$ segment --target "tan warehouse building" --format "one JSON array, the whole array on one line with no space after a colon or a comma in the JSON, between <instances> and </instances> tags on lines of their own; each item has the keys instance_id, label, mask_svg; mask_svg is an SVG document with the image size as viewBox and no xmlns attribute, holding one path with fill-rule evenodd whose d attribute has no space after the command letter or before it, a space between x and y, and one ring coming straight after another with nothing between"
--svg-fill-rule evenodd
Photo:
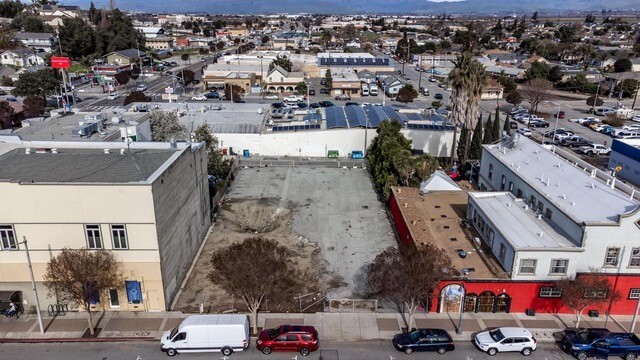
<instances>
[{"instance_id":1,"label":"tan warehouse building","mask_svg":"<svg viewBox=\"0 0 640 360\"><path fill-rule=\"evenodd\" d=\"M2 246L0 253L0 291L22 291L26 310L34 309L35 299L31 287L26 256L21 241L27 239L42 309L58 301L46 291L42 281L47 263L65 247L103 249L113 251L122 263L125 282L120 289L106 290L93 299L95 309L116 310L164 310L169 308L211 224L205 147L200 144L139 143L105 142L100 143L27 141L11 136L0 136L0 191L3 195L3 211L0 215L0 239Z\"/></svg>"}]
</instances>

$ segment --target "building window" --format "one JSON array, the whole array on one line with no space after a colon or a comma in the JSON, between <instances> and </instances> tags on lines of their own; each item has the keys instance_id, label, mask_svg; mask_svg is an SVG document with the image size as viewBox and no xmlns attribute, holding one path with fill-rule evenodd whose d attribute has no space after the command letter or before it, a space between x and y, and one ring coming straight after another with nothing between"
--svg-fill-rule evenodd
<instances>
[{"instance_id":1,"label":"building window","mask_svg":"<svg viewBox=\"0 0 640 360\"><path fill-rule=\"evenodd\" d=\"M125 225L111 225L111 230L113 245L113 249L127 249L128 247Z\"/></svg>"},{"instance_id":2,"label":"building window","mask_svg":"<svg viewBox=\"0 0 640 360\"><path fill-rule=\"evenodd\" d=\"M505 190L506 182L506 178L503 174L502 176L501 179L501 191L504 191Z\"/></svg>"},{"instance_id":3,"label":"building window","mask_svg":"<svg viewBox=\"0 0 640 360\"><path fill-rule=\"evenodd\" d=\"M2 250L14 250L18 248L14 229L12 225L0 225L0 239L2 243Z\"/></svg>"},{"instance_id":4,"label":"building window","mask_svg":"<svg viewBox=\"0 0 640 360\"><path fill-rule=\"evenodd\" d=\"M516 197L518 198L522 198L522 196L523 194L521 189L517 189L517 193Z\"/></svg>"},{"instance_id":5,"label":"building window","mask_svg":"<svg viewBox=\"0 0 640 360\"><path fill-rule=\"evenodd\" d=\"M620 248L616 247L608 247L605 255L604 266L617 266L618 264L618 260L620 252Z\"/></svg>"},{"instance_id":6,"label":"building window","mask_svg":"<svg viewBox=\"0 0 640 360\"><path fill-rule=\"evenodd\" d=\"M141 283L137 281L125 281L125 286L127 293L127 297L128 303L133 304L140 304L143 300L142 296Z\"/></svg>"},{"instance_id":7,"label":"building window","mask_svg":"<svg viewBox=\"0 0 640 360\"><path fill-rule=\"evenodd\" d=\"M530 198L530 203L532 208L536 206L537 200L535 196L533 195L531 195Z\"/></svg>"},{"instance_id":8,"label":"building window","mask_svg":"<svg viewBox=\"0 0 640 360\"><path fill-rule=\"evenodd\" d=\"M520 262L520 266L519 273L522 274L535 274L537 261L536 259L522 259Z\"/></svg>"},{"instance_id":9,"label":"building window","mask_svg":"<svg viewBox=\"0 0 640 360\"><path fill-rule=\"evenodd\" d=\"M507 191L512 192L513 192L514 186L512 182L509 182L509 190Z\"/></svg>"},{"instance_id":10,"label":"building window","mask_svg":"<svg viewBox=\"0 0 640 360\"><path fill-rule=\"evenodd\" d=\"M87 240L87 248L92 249L101 249L103 248L102 244L100 226L95 224L85 225L85 232Z\"/></svg>"},{"instance_id":11,"label":"building window","mask_svg":"<svg viewBox=\"0 0 640 360\"><path fill-rule=\"evenodd\" d=\"M540 288L539 293L539 297L544 298L558 298L562 296L562 294L560 290L554 287L544 286Z\"/></svg>"},{"instance_id":12,"label":"building window","mask_svg":"<svg viewBox=\"0 0 640 360\"><path fill-rule=\"evenodd\" d=\"M543 212L544 208L544 204L541 202L543 201L539 202L538 203L538 209L540 212L541 213Z\"/></svg>"},{"instance_id":13,"label":"building window","mask_svg":"<svg viewBox=\"0 0 640 360\"><path fill-rule=\"evenodd\" d=\"M493 170L493 164L489 164L489 171L488 176L489 180L492 180Z\"/></svg>"},{"instance_id":14,"label":"building window","mask_svg":"<svg viewBox=\"0 0 640 360\"><path fill-rule=\"evenodd\" d=\"M504 262L506 255L506 247L502 242L500 245L500 250L499 257L501 262Z\"/></svg>"},{"instance_id":15,"label":"building window","mask_svg":"<svg viewBox=\"0 0 640 360\"><path fill-rule=\"evenodd\" d=\"M556 274L565 275L567 272L568 264L569 260L567 259L554 259L551 261L551 265L550 274Z\"/></svg>"},{"instance_id":16,"label":"building window","mask_svg":"<svg viewBox=\"0 0 640 360\"><path fill-rule=\"evenodd\" d=\"M632 248L631 253L629 265L631 267L640 267L640 248L638 247L634 247L636 248Z\"/></svg>"},{"instance_id":17,"label":"building window","mask_svg":"<svg viewBox=\"0 0 640 360\"><path fill-rule=\"evenodd\" d=\"M547 208L545 214L545 218L548 218L546 219L551 220L552 216L552 212L553 213L551 209L549 208Z\"/></svg>"},{"instance_id":18,"label":"building window","mask_svg":"<svg viewBox=\"0 0 640 360\"><path fill-rule=\"evenodd\" d=\"M640 298L640 288L631 288L629 294L629 299L636 299Z\"/></svg>"}]
</instances>

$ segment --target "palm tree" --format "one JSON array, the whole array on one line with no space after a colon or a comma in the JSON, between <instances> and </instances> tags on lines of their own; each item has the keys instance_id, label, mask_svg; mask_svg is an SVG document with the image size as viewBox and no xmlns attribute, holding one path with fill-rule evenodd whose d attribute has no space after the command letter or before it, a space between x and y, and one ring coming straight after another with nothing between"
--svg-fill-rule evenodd
<instances>
[{"instance_id":1,"label":"palm tree","mask_svg":"<svg viewBox=\"0 0 640 360\"><path fill-rule=\"evenodd\" d=\"M483 65L473 58L471 52L463 52L454 62L454 68L449 75L449 80L452 88L451 95L451 119L455 125L454 132L453 145L451 151L451 164L453 164L456 152L455 150L457 137L458 127L462 126L469 130L474 128L479 115L479 108L480 98L486 82L486 74ZM466 139L459 139L466 144L465 148L463 161L465 161L468 153L470 132L467 132Z\"/></svg>"}]
</instances>

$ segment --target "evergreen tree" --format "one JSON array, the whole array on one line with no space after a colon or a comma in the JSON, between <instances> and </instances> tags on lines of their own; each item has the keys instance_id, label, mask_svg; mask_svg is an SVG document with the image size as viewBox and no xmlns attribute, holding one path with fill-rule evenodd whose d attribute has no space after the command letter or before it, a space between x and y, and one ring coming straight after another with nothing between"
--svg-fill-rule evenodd
<instances>
[{"instance_id":1,"label":"evergreen tree","mask_svg":"<svg viewBox=\"0 0 640 360\"><path fill-rule=\"evenodd\" d=\"M507 113L505 120L503 128L503 132L508 136L512 135L511 134L511 131L509 115Z\"/></svg>"},{"instance_id":2,"label":"evergreen tree","mask_svg":"<svg viewBox=\"0 0 640 360\"><path fill-rule=\"evenodd\" d=\"M481 158L483 138L482 125L482 121L478 121L474 130L470 146L469 153L469 158L476 160Z\"/></svg>"},{"instance_id":3,"label":"evergreen tree","mask_svg":"<svg viewBox=\"0 0 640 360\"><path fill-rule=\"evenodd\" d=\"M469 134L469 133L467 129L463 124L461 131L460 132L460 137L458 142L457 151L458 159L464 159L465 157L466 146L467 142L466 139L468 138Z\"/></svg>"},{"instance_id":4,"label":"evergreen tree","mask_svg":"<svg viewBox=\"0 0 640 360\"><path fill-rule=\"evenodd\" d=\"M498 110L496 110L496 117L492 124L492 138L493 142L500 140L501 136L500 125L500 120L498 112Z\"/></svg>"},{"instance_id":5,"label":"evergreen tree","mask_svg":"<svg viewBox=\"0 0 640 360\"><path fill-rule=\"evenodd\" d=\"M491 114L490 114L485 125L485 127L482 142L484 144L488 144L493 142L492 137L492 131L491 131L493 126L492 123Z\"/></svg>"}]
</instances>

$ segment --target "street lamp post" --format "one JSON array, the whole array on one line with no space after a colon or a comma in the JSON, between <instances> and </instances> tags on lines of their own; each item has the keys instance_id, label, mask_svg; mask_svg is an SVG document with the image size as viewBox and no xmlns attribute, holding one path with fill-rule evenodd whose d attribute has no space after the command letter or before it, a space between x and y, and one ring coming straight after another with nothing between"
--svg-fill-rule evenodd
<instances>
[{"instance_id":1,"label":"street lamp post","mask_svg":"<svg viewBox=\"0 0 640 360\"><path fill-rule=\"evenodd\" d=\"M462 325L463 315L465 296L465 290L464 283L463 281L460 285L461 293L461 303L460 307L458 325L456 331L457 334L460 335L462 334Z\"/></svg>"},{"instance_id":2,"label":"street lamp post","mask_svg":"<svg viewBox=\"0 0 640 360\"><path fill-rule=\"evenodd\" d=\"M419 85L419 91L421 91L421 87L422 71L422 54L420 54L419 57Z\"/></svg>"},{"instance_id":3,"label":"street lamp post","mask_svg":"<svg viewBox=\"0 0 640 360\"><path fill-rule=\"evenodd\" d=\"M42 317L40 309L40 304L36 286L31 259L27 243L26 236L23 236L23 241L16 244L17 245L24 244L29 270L32 288L35 296L36 307L36 311L39 325L40 333L44 335L44 329Z\"/></svg>"}]
</instances>

